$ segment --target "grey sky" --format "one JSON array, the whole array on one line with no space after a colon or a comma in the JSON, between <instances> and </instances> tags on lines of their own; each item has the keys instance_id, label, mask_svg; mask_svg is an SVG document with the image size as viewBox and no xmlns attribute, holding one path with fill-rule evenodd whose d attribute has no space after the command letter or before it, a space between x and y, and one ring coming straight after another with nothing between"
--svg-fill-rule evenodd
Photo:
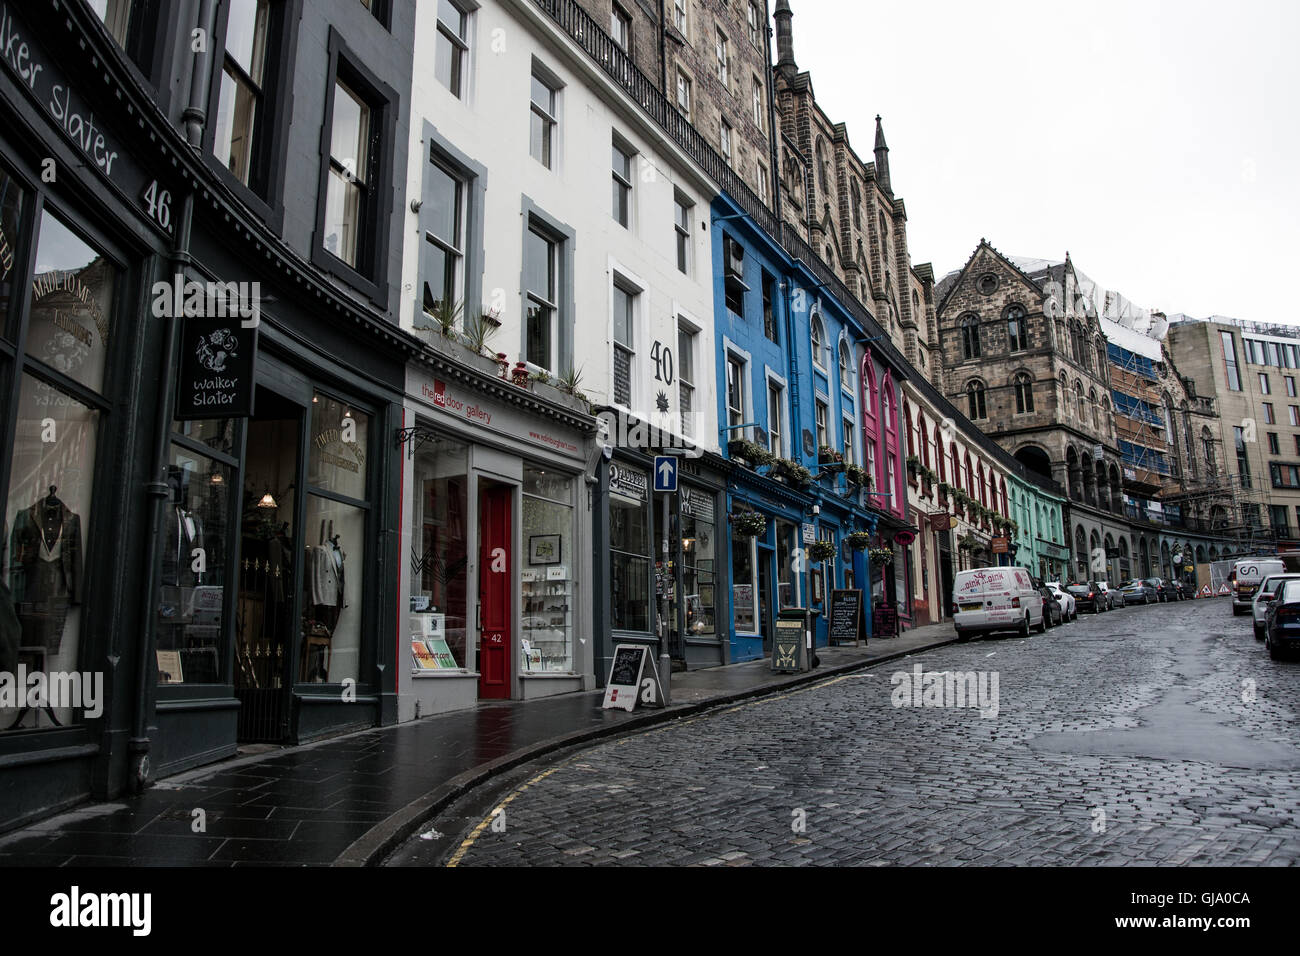
<instances>
[{"instance_id":1,"label":"grey sky","mask_svg":"<svg viewBox=\"0 0 1300 956\"><path fill-rule=\"evenodd\" d=\"M1061 259L1068 248L1078 268L1139 305L1203 317L1213 313L1261 321L1300 322L1300 312L1289 303L1290 276L1300 262L1300 55L1300 4L1292 0L1250 0L1228 5L1200 0L1063 3L1025 0L920 0L899 4L791 0L796 60L810 72L819 102L834 121L846 122L853 147L869 160L876 112L884 115L894 190L905 199L913 264L932 261L938 276L963 265L982 236L1006 254Z\"/></svg>"}]
</instances>

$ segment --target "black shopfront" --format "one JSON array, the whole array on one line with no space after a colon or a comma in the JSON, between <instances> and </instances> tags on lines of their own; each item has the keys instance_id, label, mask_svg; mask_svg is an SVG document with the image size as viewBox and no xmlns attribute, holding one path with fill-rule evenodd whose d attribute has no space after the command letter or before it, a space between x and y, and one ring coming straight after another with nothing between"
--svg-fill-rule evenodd
<instances>
[{"instance_id":1,"label":"black shopfront","mask_svg":"<svg viewBox=\"0 0 1300 956\"><path fill-rule=\"evenodd\" d=\"M595 595L594 618L597 623L596 680L603 686L616 644L646 644L658 655L661 624L663 641L675 669L694 669L728 664L730 608L726 588L725 510L720 506L726 464L719 456L706 452L679 459L677 493L655 492L652 474L654 454L619 447L597 469L602 506L593 509Z\"/></svg>"},{"instance_id":2,"label":"black shopfront","mask_svg":"<svg viewBox=\"0 0 1300 956\"><path fill-rule=\"evenodd\" d=\"M0 49L0 405L0 497L5 501L0 580L0 832L89 798L108 799L165 775L235 754L241 742L291 743L396 719L394 651L400 482L391 438L400 425L406 359L418 346L371 311L340 295L239 202L150 102L151 95L81 8L59 14L0 3L0 32L15 42ZM259 301L249 417L174 420L184 319L154 289L178 275L185 281L238 283ZM17 676L37 673L64 696L15 693ZM208 342L220 367L224 340Z\"/></svg>"}]
</instances>

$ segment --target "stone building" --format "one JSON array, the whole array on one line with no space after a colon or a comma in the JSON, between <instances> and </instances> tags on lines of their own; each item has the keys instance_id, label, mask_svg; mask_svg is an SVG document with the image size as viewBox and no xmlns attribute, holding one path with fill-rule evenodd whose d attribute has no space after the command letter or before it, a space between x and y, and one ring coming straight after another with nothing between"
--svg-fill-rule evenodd
<instances>
[{"instance_id":1,"label":"stone building","mask_svg":"<svg viewBox=\"0 0 1300 956\"><path fill-rule=\"evenodd\" d=\"M1203 418L1190 438L1204 449L1222 447L1222 459L1216 454L1214 476L1225 478L1232 503L1213 502L1208 513L1217 532L1237 538L1235 551L1298 547L1300 534L1300 399L1296 396L1300 362L1300 341L1293 327L1248 323L1230 319L1197 320L1175 315L1168 331L1167 345L1178 367L1194 387L1197 396L1212 397L1219 413L1217 422Z\"/></svg>"},{"instance_id":2,"label":"stone building","mask_svg":"<svg viewBox=\"0 0 1300 956\"><path fill-rule=\"evenodd\" d=\"M1079 579L1089 575L1117 581L1121 576L1122 539L1128 535L1122 500L1122 467L1110 400L1110 369L1099 319L1086 301L1068 254L1057 284L1048 270L1032 276L983 240L962 269L942 279L936 288L938 343L944 370L944 391L954 403L1030 470L1055 479L1068 492L1067 540L1074 552L1070 573Z\"/></svg>"}]
</instances>

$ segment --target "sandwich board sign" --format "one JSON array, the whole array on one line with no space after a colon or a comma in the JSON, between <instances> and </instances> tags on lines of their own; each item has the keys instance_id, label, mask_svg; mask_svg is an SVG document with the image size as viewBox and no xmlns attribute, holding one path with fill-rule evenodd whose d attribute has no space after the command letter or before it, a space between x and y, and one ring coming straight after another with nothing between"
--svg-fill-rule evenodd
<instances>
[{"instance_id":1,"label":"sandwich board sign","mask_svg":"<svg viewBox=\"0 0 1300 956\"><path fill-rule=\"evenodd\" d=\"M644 645L618 645L615 649L601 709L623 709L631 713L639 703L657 707L663 707L663 690L653 657L647 660L651 649Z\"/></svg>"}]
</instances>

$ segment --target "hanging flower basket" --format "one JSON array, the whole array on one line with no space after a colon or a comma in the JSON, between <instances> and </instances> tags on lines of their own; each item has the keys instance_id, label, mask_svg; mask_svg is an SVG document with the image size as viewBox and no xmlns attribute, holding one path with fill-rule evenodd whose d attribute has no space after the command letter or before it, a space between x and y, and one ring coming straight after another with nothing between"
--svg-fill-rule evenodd
<instances>
[{"instance_id":1,"label":"hanging flower basket","mask_svg":"<svg viewBox=\"0 0 1300 956\"><path fill-rule=\"evenodd\" d=\"M892 548L873 548L868 551L868 556L870 564L874 567L883 567L892 563L894 559L894 553Z\"/></svg>"},{"instance_id":2,"label":"hanging flower basket","mask_svg":"<svg viewBox=\"0 0 1300 956\"><path fill-rule=\"evenodd\" d=\"M968 533L959 540L958 545L959 548L965 550L974 550L978 547L978 543L974 535Z\"/></svg>"},{"instance_id":3,"label":"hanging flower basket","mask_svg":"<svg viewBox=\"0 0 1300 956\"><path fill-rule=\"evenodd\" d=\"M759 512L750 511L731 514L731 522L733 534L739 537L750 538L756 537L766 533L768 522L767 516Z\"/></svg>"},{"instance_id":4,"label":"hanging flower basket","mask_svg":"<svg viewBox=\"0 0 1300 956\"><path fill-rule=\"evenodd\" d=\"M806 553L810 561L818 563L834 557L837 549L833 542L825 540L818 540L808 544Z\"/></svg>"},{"instance_id":5,"label":"hanging flower basket","mask_svg":"<svg viewBox=\"0 0 1300 956\"><path fill-rule=\"evenodd\" d=\"M859 551L866 550L869 546L872 535L868 532L858 531L846 535L845 539L852 550Z\"/></svg>"},{"instance_id":6,"label":"hanging flower basket","mask_svg":"<svg viewBox=\"0 0 1300 956\"><path fill-rule=\"evenodd\" d=\"M865 468L855 464L846 464L844 467L844 473L849 484L858 487L869 487L870 482L870 478Z\"/></svg>"}]
</instances>

